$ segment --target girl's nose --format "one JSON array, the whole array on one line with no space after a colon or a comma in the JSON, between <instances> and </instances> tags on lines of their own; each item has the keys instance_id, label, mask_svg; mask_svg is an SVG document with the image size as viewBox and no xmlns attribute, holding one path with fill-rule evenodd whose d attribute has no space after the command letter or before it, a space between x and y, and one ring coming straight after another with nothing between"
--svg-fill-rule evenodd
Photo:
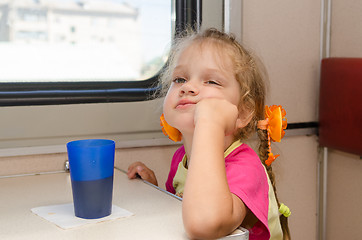
<instances>
[{"instance_id":1,"label":"girl's nose","mask_svg":"<svg viewBox=\"0 0 362 240\"><path fill-rule=\"evenodd\" d=\"M191 95L197 95L199 93L199 89L198 88L195 84L190 81L186 81L188 82L184 83L180 89L180 95L188 94Z\"/></svg>"}]
</instances>

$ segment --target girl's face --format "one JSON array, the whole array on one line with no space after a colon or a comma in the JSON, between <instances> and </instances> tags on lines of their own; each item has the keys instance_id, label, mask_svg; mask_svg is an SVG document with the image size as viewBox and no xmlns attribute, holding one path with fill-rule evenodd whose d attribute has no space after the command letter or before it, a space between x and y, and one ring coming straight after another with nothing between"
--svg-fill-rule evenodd
<instances>
[{"instance_id":1,"label":"girl's face","mask_svg":"<svg viewBox=\"0 0 362 240\"><path fill-rule=\"evenodd\" d=\"M163 110L166 120L170 125L176 128L184 135L190 133L192 134L194 129L194 113L196 104L201 100L205 98L215 98L224 99L237 106L240 100L240 86L235 78L233 64L225 53L219 53L213 45L208 42L203 44L192 44L181 53L172 75L172 82L164 101Z\"/></svg>"}]
</instances>

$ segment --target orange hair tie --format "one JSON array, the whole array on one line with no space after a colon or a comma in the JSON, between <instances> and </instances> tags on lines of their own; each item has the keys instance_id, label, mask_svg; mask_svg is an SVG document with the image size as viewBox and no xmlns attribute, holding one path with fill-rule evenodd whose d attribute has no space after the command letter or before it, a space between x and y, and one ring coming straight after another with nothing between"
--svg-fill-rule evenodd
<instances>
[{"instance_id":1,"label":"orange hair tie","mask_svg":"<svg viewBox=\"0 0 362 240\"><path fill-rule=\"evenodd\" d=\"M285 133L284 128L285 130L287 126L286 111L280 106L273 105L269 107L265 105L265 118L269 120L269 127L268 131L270 134L270 136L273 141L280 142L283 137L284 137Z\"/></svg>"},{"instance_id":2,"label":"orange hair tie","mask_svg":"<svg viewBox=\"0 0 362 240\"><path fill-rule=\"evenodd\" d=\"M263 120L259 120L257 124L257 128L263 130L267 130L269 125L269 120L267 119Z\"/></svg>"},{"instance_id":3,"label":"orange hair tie","mask_svg":"<svg viewBox=\"0 0 362 240\"><path fill-rule=\"evenodd\" d=\"M280 155L276 155L274 156L271 150L271 140L273 141L280 142L283 137L284 137L285 133L284 128L285 130L287 126L286 111L280 106L273 105L269 107L265 105L265 120L261 120L259 121L257 126L258 128L263 130L267 130L268 136L268 158L265 162L266 166L270 166L273 161Z\"/></svg>"},{"instance_id":4,"label":"orange hair tie","mask_svg":"<svg viewBox=\"0 0 362 240\"><path fill-rule=\"evenodd\" d=\"M169 125L166 121L164 117L164 115L163 113L160 117L160 125L162 128L163 133L171 139L171 140L176 142L181 141L182 137L182 136L181 132L177 129Z\"/></svg>"}]
</instances>

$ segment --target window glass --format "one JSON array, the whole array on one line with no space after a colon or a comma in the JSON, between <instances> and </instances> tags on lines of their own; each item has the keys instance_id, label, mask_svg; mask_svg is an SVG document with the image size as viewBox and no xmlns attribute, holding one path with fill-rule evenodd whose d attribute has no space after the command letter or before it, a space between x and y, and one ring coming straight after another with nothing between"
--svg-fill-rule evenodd
<instances>
[{"instance_id":1,"label":"window glass","mask_svg":"<svg viewBox=\"0 0 362 240\"><path fill-rule=\"evenodd\" d=\"M115 81L144 80L155 75L166 62L171 40L173 20L171 17L173 1L161 0L0 0L0 82L32 82L73 81Z\"/></svg>"}]
</instances>

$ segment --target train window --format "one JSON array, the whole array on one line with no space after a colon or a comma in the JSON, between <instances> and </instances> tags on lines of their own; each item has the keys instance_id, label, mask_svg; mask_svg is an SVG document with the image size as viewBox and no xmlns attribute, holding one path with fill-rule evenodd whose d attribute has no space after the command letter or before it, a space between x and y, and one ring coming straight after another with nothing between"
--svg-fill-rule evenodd
<instances>
[{"instance_id":1,"label":"train window","mask_svg":"<svg viewBox=\"0 0 362 240\"><path fill-rule=\"evenodd\" d=\"M65 142L75 139L92 138L110 138L118 142L127 141L126 147L136 141L135 146L143 146L150 142L170 144L159 127L160 106L163 99L147 100L155 88L158 72L163 67L172 38L176 34L190 24L201 28L213 27L222 28L224 13L223 1L217 0L59 0L0 0L0 156L45 153L63 151ZM115 48L120 40L129 47L121 46ZM125 13L119 17L121 9ZM56 25L59 28L48 28ZM234 3L241 1L228 1Z\"/></svg>"},{"instance_id":2,"label":"train window","mask_svg":"<svg viewBox=\"0 0 362 240\"><path fill-rule=\"evenodd\" d=\"M123 81L148 79L156 74L167 60L167 54L171 36L171 1L155 0L139 0L109 1L89 0L85 1L71 0L53 0L33 1L9 0L1 3L0 38L1 42L0 47L1 56L0 61L3 70L0 75L0 82L25 82L82 81Z\"/></svg>"},{"instance_id":3,"label":"train window","mask_svg":"<svg viewBox=\"0 0 362 240\"><path fill-rule=\"evenodd\" d=\"M175 19L174 12L175 1L152 0L0 0L0 79L1 91L0 102L1 106L20 105L56 104L90 102L129 101L146 100L144 88L150 89L154 84L155 77L167 60L168 53L173 33Z\"/></svg>"}]
</instances>

